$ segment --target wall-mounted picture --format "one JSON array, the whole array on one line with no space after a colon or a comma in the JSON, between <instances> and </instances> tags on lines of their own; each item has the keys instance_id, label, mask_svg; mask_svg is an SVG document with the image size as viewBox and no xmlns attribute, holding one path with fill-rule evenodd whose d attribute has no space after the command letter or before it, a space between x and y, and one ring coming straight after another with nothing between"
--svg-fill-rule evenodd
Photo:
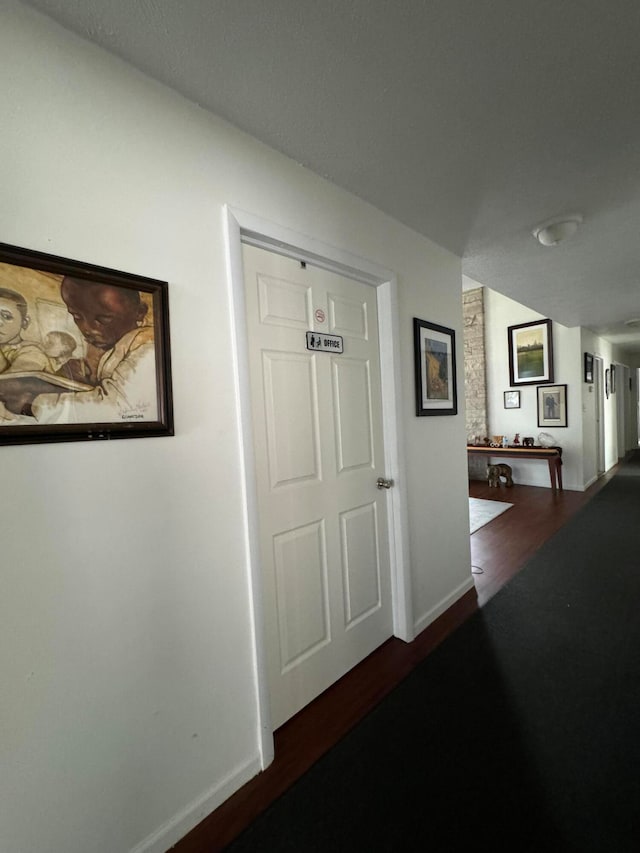
<instances>
[{"instance_id":1,"label":"wall-mounted picture","mask_svg":"<svg viewBox=\"0 0 640 853\"><path fill-rule=\"evenodd\" d=\"M510 380L511 385L539 384L546 382L552 383L554 379L553 362L552 320L546 319L540 321L520 324L508 327L508 345Z\"/></svg>"},{"instance_id":2,"label":"wall-mounted picture","mask_svg":"<svg viewBox=\"0 0 640 853\"><path fill-rule=\"evenodd\" d=\"M0 444L15 444L173 435L167 283L0 243Z\"/></svg>"},{"instance_id":3,"label":"wall-mounted picture","mask_svg":"<svg viewBox=\"0 0 640 853\"><path fill-rule=\"evenodd\" d=\"M567 384L560 385L549 385L538 387L537 391L538 427L567 427Z\"/></svg>"},{"instance_id":4,"label":"wall-mounted picture","mask_svg":"<svg viewBox=\"0 0 640 853\"><path fill-rule=\"evenodd\" d=\"M593 354L585 352L584 355L584 382L590 384L594 383L594 358Z\"/></svg>"},{"instance_id":5,"label":"wall-mounted picture","mask_svg":"<svg viewBox=\"0 0 640 853\"><path fill-rule=\"evenodd\" d=\"M455 332L451 329L414 318L414 346L415 368L416 412L417 416L443 415L455 415L457 410L456 366L455 351Z\"/></svg>"},{"instance_id":6,"label":"wall-mounted picture","mask_svg":"<svg viewBox=\"0 0 640 853\"><path fill-rule=\"evenodd\" d=\"M520 408L521 404L520 399L520 390L510 390L504 392L504 409L515 409Z\"/></svg>"},{"instance_id":7,"label":"wall-mounted picture","mask_svg":"<svg viewBox=\"0 0 640 853\"><path fill-rule=\"evenodd\" d=\"M614 364L611 364L610 369L610 390L611 394L616 393L616 368Z\"/></svg>"},{"instance_id":8,"label":"wall-mounted picture","mask_svg":"<svg viewBox=\"0 0 640 853\"><path fill-rule=\"evenodd\" d=\"M605 394L607 399L609 398L610 390L610 371L608 367L605 371Z\"/></svg>"}]
</instances>

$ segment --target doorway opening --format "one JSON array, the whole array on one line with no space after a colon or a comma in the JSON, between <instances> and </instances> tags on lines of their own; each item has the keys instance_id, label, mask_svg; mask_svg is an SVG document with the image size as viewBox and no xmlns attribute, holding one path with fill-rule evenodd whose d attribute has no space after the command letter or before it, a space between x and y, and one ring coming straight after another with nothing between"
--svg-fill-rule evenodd
<instances>
[{"instance_id":1,"label":"doorway opening","mask_svg":"<svg viewBox=\"0 0 640 853\"><path fill-rule=\"evenodd\" d=\"M249 360L250 346L246 329L246 306L244 292L243 244L253 246L363 282L376 288L379 315L382 415L385 472L396 484L388 496L388 535L391 584L393 635L405 641L411 641L414 635L408 555L408 532L405 508L406 504L405 465L401 450L399 360L395 278L391 272L351 254L248 213L227 207L225 211L225 223L228 276L233 317L237 404L244 476L245 540L253 621L254 659L260 738L259 747L263 769L273 760L273 727L271 717L265 642L265 615L259 527L259 504L255 477L256 463L252 419Z\"/></svg>"}]
</instances>

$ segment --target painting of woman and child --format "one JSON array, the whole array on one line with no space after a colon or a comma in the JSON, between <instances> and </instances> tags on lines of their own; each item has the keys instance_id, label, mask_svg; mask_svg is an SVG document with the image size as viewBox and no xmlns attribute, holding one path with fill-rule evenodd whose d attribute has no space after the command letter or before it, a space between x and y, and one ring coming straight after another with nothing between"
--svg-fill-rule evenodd
<instances>
[{"instance_id":1,"label":"painting of woman and child","mask_svg":"<svg viewBox=\"0 0 640 853\"><path fill-rule=\"evenodd\" d=\"M173 434L171 404L166 283L11 247L0 245L0 443L13 443L94 438L139 437L145 435L168 435Z\"/></svg>"}]
</instances>

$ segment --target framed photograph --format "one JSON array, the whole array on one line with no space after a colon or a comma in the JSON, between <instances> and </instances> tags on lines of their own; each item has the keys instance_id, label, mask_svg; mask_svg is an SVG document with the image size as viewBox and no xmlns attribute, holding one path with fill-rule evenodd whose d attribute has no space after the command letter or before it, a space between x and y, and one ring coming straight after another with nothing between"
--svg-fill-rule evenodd
<instances>
[{"instance_id":1,"label":"framed photograph","mask_svg":"<svg viewBox=\"0 0 640 853\"><path fill-rule=\"evenodd\" d=\"M455 331L414 317L414 337L416 416L456 415L457 411L456 365L455 350Z\"/></svg>"},{"instance_id":2,"label":"framed photograph","mask_svg":"<svg viewBox=\"0 0 640 853\"><path fill-rule=\"evenodd\" d=\"M584 382L590 384L594 383L594 358L593 354L585 352L584 355Z\"/></svg>"},{"instance_id":3,"label":"framed photograph","mask_svg":"<svg viewBox=\"0 0 640 853\"><path fill-rule=\"evenodd\" d=\"M605 371L605 394L607 399L609 398L610 390L610 371L608 367Z\"/></svg>"},{"instance_id":4,"label":"framed photograph","mask_svg":"<svg viewBox=\"0 0 640 853\"><path fill-rule=\"evenodd\" d=\"M550 383L554 382L552 331L552 320L546 319L540 321L520 324L508 327L508 344L510 379L510 385L520 385Z\"/></svg>"},{"instance_id":5,"label":"framed photograph","mask_svg":"<svg viewBox=\"0 0 640 853\"><path fill-rule=\"evenodd\" d=\"M166 436L173 435L173 424L167 283L0 243L0 444L12 444Z\"/></svg>"},{"instance_id":6,"label":"framed photograph","mask_svg":"<svg viewBox=\"0 0 640 853\"><path fill-rule=\"evenodd\" d=\"M515 409L520 408L520 392L521 391L517 390L504 391L504 409Z\"/></svg>"},{"instance_id":7,"label":"framed photograph","mask_svg":"<svg viewBox=\"0 0 640 853\"><path fill-rule=\"evenodd\" d=\"M610 393L616 393L616 368L614 364L611 364L610 369Z\"/></svg>"},{"instance_id":8,"label":"framed photograph","mask_svg":"<svg viewBox=\"0 0 640 853\"><path fill-rule=\"evenodd\" d=\"M567 384L560 385L546 385L537 388L538 427L567 427Z\"/></svg>"}]
</instances>

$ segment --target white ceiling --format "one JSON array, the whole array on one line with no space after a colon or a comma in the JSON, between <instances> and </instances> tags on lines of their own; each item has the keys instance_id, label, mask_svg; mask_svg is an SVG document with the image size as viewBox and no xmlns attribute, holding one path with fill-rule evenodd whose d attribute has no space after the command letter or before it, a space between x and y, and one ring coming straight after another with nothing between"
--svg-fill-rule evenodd
<instances>
[{"instance_id":1,"label":"white ceiling","mask_svg":"<svg viewBox=\"0 0 640 853\"><path fill-rule=\"evenodd\" d=\"M565 325L589 327L620 343L620 322L640 315L640 2L634 0L212 0L27 0L33 6L289 156L460 255L465 274ZM578 211L585 221L576 236L556 248L540 248L530 231L541 220Z\"/></svg>"}]
</instances>

